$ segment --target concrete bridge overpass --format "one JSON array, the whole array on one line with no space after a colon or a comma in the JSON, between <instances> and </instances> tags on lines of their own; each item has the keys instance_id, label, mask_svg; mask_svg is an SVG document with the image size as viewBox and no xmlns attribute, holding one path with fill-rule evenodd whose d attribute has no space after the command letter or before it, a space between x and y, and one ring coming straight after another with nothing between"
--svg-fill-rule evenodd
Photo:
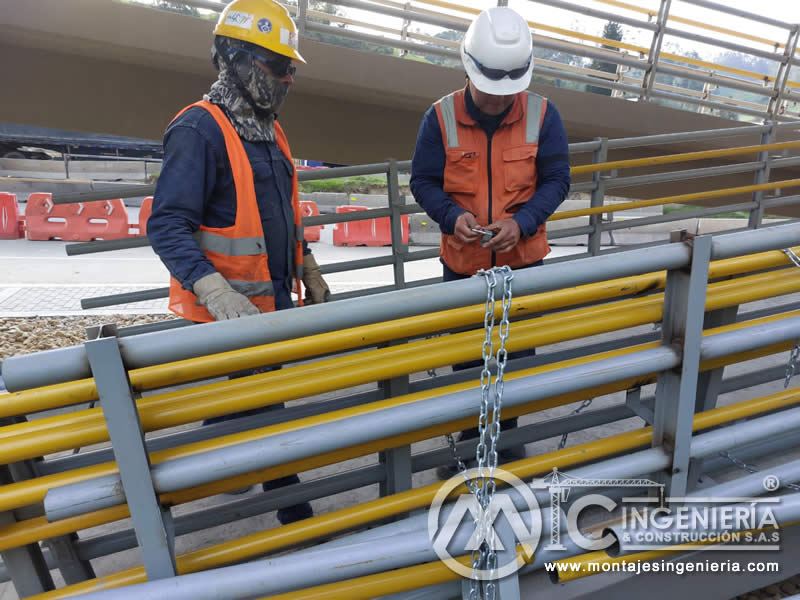
<instances>
[{"instance_id":1,"label":"concrete bridge overpass","mask_svg":"<svg viewBox=\"0 0 800 600\"><path fill-rule=\"evenodd\" d=\"M136 5L100 0L5 0L0 11L0 52L4 58L4 92L0 101L2 119L9 122L159 139L168 121L180 108L202 96L215 76L209 59L213 22ZM461 70L339 47L304 38L301 49L309 64L302 66L280 120L288 131L295 156L346 164L375 162L389 157L410 158L421 116L431 102L464 83ZM600 137L624 137L731 127L738 123L712 116L538 84L535 89L555 102L563 116L571 143ZM700 143L673 143L666 146L614 151L608 158L613 160L709 148L759 143L757 136L750 135ZM658 191L660 195L719 187L719 180L706 184L700 179L688 190L685 184L667 184ZM752 175L732 176L730 186L752 184ZM651 191L632 188L625 191L633 197L647 197ZM793 132L781 132L778 141L791 139ZM590 159L590 153L575 157L575 163ZM709 160L703 167L723 163ZM733 160L754 160L749 156Z\"/></svg>"}]
</instances>

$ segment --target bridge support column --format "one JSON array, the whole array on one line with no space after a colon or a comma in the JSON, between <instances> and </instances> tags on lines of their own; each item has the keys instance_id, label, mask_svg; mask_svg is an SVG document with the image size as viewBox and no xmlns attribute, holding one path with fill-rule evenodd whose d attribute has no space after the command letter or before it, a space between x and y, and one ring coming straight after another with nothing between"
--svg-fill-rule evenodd
<instances>
[{"instance_id":1,"label":"bridge support column","mask_svg":"<svg viewBox=\"0 0 800 600\"><path fill-rule=\"evenodd\" d=\"M688 269L673 269L668 272L665 293L662 326L662 344L680 347L682 358L681 364L678 368L660 373L657 382L652 447L664 446L672 455L672 465L663 480L667 496L679 497L686 495L689 463L689 449L696 398L708 274L712 243L712 236L701 236L687 239L681 235L680 241L691 245L693 249L691 262Z\"/></svg>"}]
</instances>

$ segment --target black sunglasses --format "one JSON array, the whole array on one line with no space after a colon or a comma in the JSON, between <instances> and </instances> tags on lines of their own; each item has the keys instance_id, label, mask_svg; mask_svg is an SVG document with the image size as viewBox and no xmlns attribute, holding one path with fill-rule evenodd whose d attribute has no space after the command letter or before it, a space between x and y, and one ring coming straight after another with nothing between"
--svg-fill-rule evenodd
<instances>
[{"instance_id":1,"label":"black sunglasses","mask_svg":"<svg viewBox=\"0 0 800 600\"><path fill-rule=\"evenodd\" d=\"M283 56L277 57L268 57L248 49L240 48L235 51L243 52L252 56L257 61L268 69L276 77L281 78L288 75L293 76L296 72L296 66L292 64L292 59Z\"/></svg>"},{"instance_id":2,"label":"black sunglasses","mask_svg":"<svg viewBox=\"0 0 800 600\"><path fill-rule=\"evenodd\" d=\"M521 78L527 73L531 62L532 54L524 66L507 71L502 69L491 68L485 66L473 56L465 50L465 54L470 57L483 75L489 79L497 82L507 76L511 79L514 80Z\"/></svg>"}]
</instances>

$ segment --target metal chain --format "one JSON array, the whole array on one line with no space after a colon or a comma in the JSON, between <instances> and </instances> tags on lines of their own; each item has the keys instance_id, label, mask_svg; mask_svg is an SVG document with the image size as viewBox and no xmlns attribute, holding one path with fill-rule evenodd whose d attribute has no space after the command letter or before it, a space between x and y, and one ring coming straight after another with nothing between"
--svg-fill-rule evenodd
<instances>
[{"instance_id":1,"label":"metal chain","mask_svg":"<svg viewBox=\"0 0 800 600\"><path fill-rule=\"evenodd\" d=\"M575 415L580 413L583 410L591 405L593 401L593 398L589 398L584 400L579 407L572 411L571 415ZM558 447L559 450L563 449L566 445L568 433L564 433L561 438Z\"/></svg>"},{"instance_id":2,"label":"metal chain","mask_svg":"<svg viewBox=\"0 0 800 600\"><path fill-rule=\"evenodd\" d=\"M759 469L735 457L728 451L722 451L718 454L725 458L737 467L752 474L760 472ZM786 488L795 491L800 491L800 485L788 483L781 483L780 487Z\"/></svg>"},{"instance_id":3,"label":"metal chain","mask_svg":"<svg viewBox=\"0 0 800 600\"><path fill-rule=\"evenodd\" d=\"M458 454L452 434L447 436L448 445L461 473L467 482L468 489L475 495L478 502L480 515L476 523L482 544L472 552L471 561L473 573L470 583L470 600L479 600L481 584L478 578L478 571L484 568L490 572L490 580L485 587L485 600L495 600L496 586L491 577L497 569L497 558L495 548L494 530L489 519L489 507L495 490L494 473L498 463L497 446L500 434L500 419L504 381L503 377L507 359L506 343L510 329L509 312L512 300L513 271L507 266L477 272L486 279L487 289L484 320L485 337L482 346L483 367L480 375L481 401L478 425L479 440L476 449L477 474L474 481L466 475L466 466ZM503 273L502 315L499 328L500 345L494 358L493 333L495 328L495 314L497 273ZM497 365L497 376L492 389L490 365L493 357ZM490 393L492 398L491 418L489 414Z\"/></svg>"}]
</instances>

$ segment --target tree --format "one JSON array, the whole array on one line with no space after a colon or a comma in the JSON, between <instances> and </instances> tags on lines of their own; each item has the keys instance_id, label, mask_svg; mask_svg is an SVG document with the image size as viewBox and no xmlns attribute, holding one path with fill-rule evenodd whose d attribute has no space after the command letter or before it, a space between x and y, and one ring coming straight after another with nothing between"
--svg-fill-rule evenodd
<instances>
[{"instance_id":1,"label":"tree","mask_svg":"<svg viewBox=\"0 0 800 600\"><path fill-rule=\"evenodd\" d=\"M603 32L602 37L609 40L622 41L623 37L623 32L619 23L609 21L605 26ZM594 59L589 66L590 69L614 74L617 70L617 65L614 63ZM590 92L610 96L612 91L607 88L592 86L587 86L586 90ZM602 48L614 51L618 51L617 47L602 44Z\"/></svg>"},{"instance_id":2,"label":"tree","mask_svg":"<svg viewBox=\"0 0 800 600\"><path fill-rule=\"evenodd\" d=\"M181 2L165 0L158 0L154 3L156 7L178 13L193 16L201 16L199 11L200 10L194 7L189 7Z\"/></svg>"}]
</instances>

